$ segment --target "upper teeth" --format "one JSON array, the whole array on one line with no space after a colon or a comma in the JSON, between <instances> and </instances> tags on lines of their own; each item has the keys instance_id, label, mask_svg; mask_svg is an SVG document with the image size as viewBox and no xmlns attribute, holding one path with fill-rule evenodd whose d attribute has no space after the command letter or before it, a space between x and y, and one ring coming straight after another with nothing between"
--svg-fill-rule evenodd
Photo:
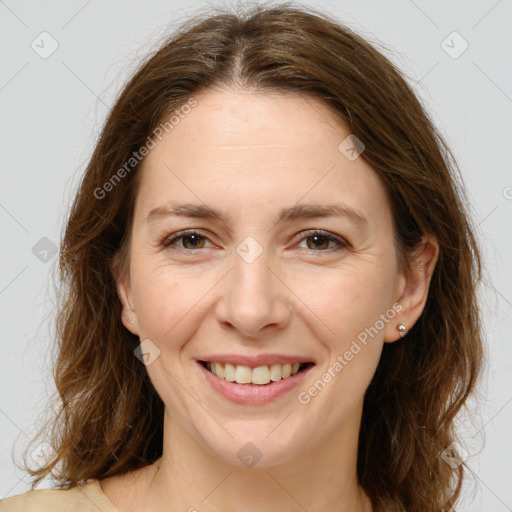
<instances>
[{"instance_id":1,"label":"upper teeth","mask_svg":"<svg viewBox=\"0 0 512 512\"><path fill-rule=\"evenodd\" d=\"M249 383L262 385L267 384L271 381L278 381L296 374L299 371L300 363L288 364L281 364L263 365L252 369L248 366L216 362L207 362L207 367L211 372L229 382L236 382L240 384L245 384Z\"/></svg>"}]
</instances>

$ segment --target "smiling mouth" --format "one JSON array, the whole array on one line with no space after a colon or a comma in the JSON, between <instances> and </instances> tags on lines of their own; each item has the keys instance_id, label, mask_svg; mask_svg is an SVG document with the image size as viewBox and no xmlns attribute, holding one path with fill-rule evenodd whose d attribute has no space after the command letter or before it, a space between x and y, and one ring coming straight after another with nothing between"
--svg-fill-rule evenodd
<instances>
[{"instance_id":1,"label":"smiling mouth","mask_svg":"<svg viewBox=\"0 0 512 512\"><path fill-rule=\"evenodd\" d=\"M264 365L252 368L244 365L235 365L228 363L205 361L199 361L205 368L218 377L228 382L234 382L240 384L253 384L262 386L292 377L315 364L311 362L307 363L279 364Z\"/></svg>"}]
</instances>

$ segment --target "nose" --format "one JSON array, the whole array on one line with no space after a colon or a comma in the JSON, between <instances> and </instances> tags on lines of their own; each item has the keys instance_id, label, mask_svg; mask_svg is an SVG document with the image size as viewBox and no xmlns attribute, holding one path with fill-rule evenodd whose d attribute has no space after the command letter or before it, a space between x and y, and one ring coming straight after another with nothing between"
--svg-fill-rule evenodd
<instances>
[{"instance_id":1,"label":"nose","mask_svg":"<svg viewBox=\"0 0 512 512\"><path fill-rule=\"evenodd\" d=\"M231 329L236 329L241 337L248 338L260 338L274 331L283 329L290 323L291 311L291 305L288 300L291 292L274 270L270 268L264 251L255 261L249 263L236 254L234 267L225 278L221 298L217 304L216 317L220 324Z\"/></svg>"}]
</instances>

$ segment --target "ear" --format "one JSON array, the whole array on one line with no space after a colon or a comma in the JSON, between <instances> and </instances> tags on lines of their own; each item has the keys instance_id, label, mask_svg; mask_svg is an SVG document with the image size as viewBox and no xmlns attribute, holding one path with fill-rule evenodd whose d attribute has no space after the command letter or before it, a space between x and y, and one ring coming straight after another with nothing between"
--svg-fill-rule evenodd
<instances>
[{"instance_id":1,"label":"ear","mask_svg":"<svg viewBox=\"0 0 512 512\"><path fill-rule=\"evenodd\" d=\"M384 341L390 343L396 341L402 337L397 328L398 324L402 324L406 327L406 332L410 330L419 318L425 306L428 295L430 282L438 259L439 251L439 245L436 239L430 236L424 236L421 244L415 252L408 271L404 274L401 274L398 280L396 290L396 302L401 305L401 309L396 308L397 314L393 321L386 325L384 336Z\"/></svg>"},{"instance_id":2,"label":"ear","mask_svg":"<svg viewBox=\"0 0 512 512\"><path fill-rule=\"evenodd\" d=\"M136 312L133 306L133 299L129 271L122 268L121 259L118 251L114 256L111 263L112 271L116 284L117 295L122 305L121 320L124 326L132 333L139 336L139 329Z\"/></svg>"}]
</instances>

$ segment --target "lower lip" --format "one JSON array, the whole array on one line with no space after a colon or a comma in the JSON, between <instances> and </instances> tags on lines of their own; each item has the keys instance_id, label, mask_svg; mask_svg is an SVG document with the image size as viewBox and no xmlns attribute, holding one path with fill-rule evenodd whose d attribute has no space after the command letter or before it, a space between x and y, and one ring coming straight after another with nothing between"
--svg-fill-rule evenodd
<instances>
[{"instance_id":1,"label":"lower lip","mask_svg":"<svg viewBox=\"0 0 512 512\"><path fill-rule=\"evenodd\" d=\"M201 363L197 362L198 365L211 387L220 394L231 401L238 404L262 404L271 402L278 399L298 386L313 367L313 365L290 377L276 381L272 381L268 384L264 385L250 384L239 384L235 382L229 382L217 376L204 367Z\"/></svg>"}]
</instances>

